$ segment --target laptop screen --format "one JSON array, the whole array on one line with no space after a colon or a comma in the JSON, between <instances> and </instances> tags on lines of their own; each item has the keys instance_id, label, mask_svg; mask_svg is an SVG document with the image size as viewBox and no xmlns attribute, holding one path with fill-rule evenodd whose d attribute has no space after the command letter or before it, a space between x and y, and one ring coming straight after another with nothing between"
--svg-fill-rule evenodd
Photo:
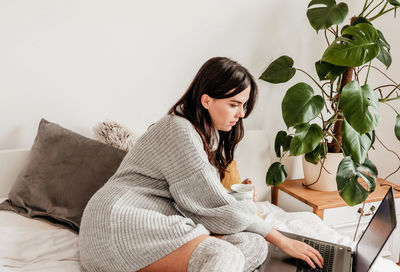
<instances>
[{"instance_id":1,"label":"laptop screen","mask_svg":"<svg viewBox=\"0 0 400 272\"><path fill-rule=\"evenodd\" d=\"M356 272L363 272L368 271L370 267L380 252L392 232L396 225L396 216L394 202L393 189L390 188L381 203L376 212L370 221L368 226L361 237L357 245L356 264Z\"/></svg>"}]
</instances>

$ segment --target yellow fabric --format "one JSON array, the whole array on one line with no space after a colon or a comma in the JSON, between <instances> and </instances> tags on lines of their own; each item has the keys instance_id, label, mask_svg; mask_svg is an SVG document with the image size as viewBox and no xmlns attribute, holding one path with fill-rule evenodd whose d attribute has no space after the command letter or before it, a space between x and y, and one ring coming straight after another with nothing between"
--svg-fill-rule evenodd
<instances>
[{"instance_id":1,"label":"yellow fabric","mask_svg":"<svg viewBox=\"0 0 400 272\"><path fill-rule=\"evenodd\" d=\"M225 175L221 182L224 187L229 191L232 184L238 184L242 182L240 177L236 162L234 159L228 166L225 172Z\"/></svg>"}]
</instances>

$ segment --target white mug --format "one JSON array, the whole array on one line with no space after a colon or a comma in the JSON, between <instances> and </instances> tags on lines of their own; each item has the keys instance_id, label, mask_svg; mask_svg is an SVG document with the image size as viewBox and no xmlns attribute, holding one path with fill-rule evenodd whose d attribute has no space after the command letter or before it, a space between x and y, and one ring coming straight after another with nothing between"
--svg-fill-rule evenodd
<instances>
[{"instance_id":1,"label":"white mug","mask_svg":"<svg viewBox=\"0 0 400 272\"><path fill-rule=\"evenodd\" d=\"M253 200L254 189L254 185L252 184L233 184L231 187L231 189L230 194L238 200Z\"/></svg>"}]
</instances>

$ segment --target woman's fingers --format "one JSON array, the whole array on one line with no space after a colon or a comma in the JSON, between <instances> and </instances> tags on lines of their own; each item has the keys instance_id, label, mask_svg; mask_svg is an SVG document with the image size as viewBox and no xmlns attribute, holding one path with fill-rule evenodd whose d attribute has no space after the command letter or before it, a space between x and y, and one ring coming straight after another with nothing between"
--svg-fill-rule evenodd
<instances>
[{"instance_id":1,"label":"woman's fingers","mask_svg":"<svg viewBox=\"0 0 400 272\"><path fill-rule=\"evenodd\" d=\"M256 187L254 185L253 200L255 202L256 202L258 197L258 192ZM253 184L253 182L248 178L247 178L241 182L243 183L241 184Z\"/></svg>"},{"instance_id":2,"label":"woman's fingers","mask_svg":"<svg viewBox=\"0 0 400 272\"><path fill-rule=\"evenodd\" d=\"M324 264L324 260L319 251L314 248L310 246L309 250L311 251L313 255L312 254L313 258L312 258L314 262L315 263L319 266L322 267Z\"/></svg>"},{"instance_id":3,"label":"woman's fingers","mask_svg":"<svg viewBox=\"0 0 400 272\"><path fill-rule=\"evenodd\" d=\"M251 180L249 178L245 178L247 179L243 180L242 184L253 184Z\"/></svg>"},{"instance_id":4,"label":"woman's fingers","mask_svg":"<svg viewBox=\"0 0 400 272\"><path fill-rule=\"evenodd\" d=\"M312 268L316 268L315 264L316 265L321 268L323 267L323 259L319 252L314 248L306 244L301 242L304 245L301 247L299 247L300 251L300 259L301 259L308 263Z\"/></svg>"},{"instance_id":5,"label":"woman's fingers","mask_svg":"<svg viewBox=\"0 0 400 272\"><path fill-rule=\"evenodd\" d=\"M316 254L313 252L309 251L309 254L306 255L310 258L308 259L311 259L314 264L317 264L321 269L323 266L323 265L317 256L317 254ZM321 255L319 253L318 251L318 255ZM313 268L315 268L314 266Z\"/></svg>"},{"instance_id":6,"label":"woman's fingers","mask_svg":"<svg viewBox=\"0 0 400 272\"><path fill-rule=\"evenodd\" d=\"M253 199L254 202L256 202L258 197L258 191L256 187L254 185Z\"/></svg>"},{"instance_id":7,"label":"woman's fingers","mask_svg":"<svg viewBox=\"0 0 400 272\"><path fill-rule=\"evenodd\" d=\"M274 229L266 236L266 240L276 245L284 252L288 254L293 257L304 260L311 268L316 268L316 265L322 268L324 263L324 261L320 253L316 249L305 243L294 239L289 238L283 235Z\"/></svg>"},{"instance_id":8,"label":"woman's fingers","mask_svg":"<svg viewBox=\"0 0 400 272\"><path fill-rule=\"evenodd\" d=\"M305 247L303 252L301 253L302 259L308 263L312 268L316 268L315 265L315 264L319 266L321 269L323 266L323 259L319 252L317 250L310 246L305 244L306 247Z\"/></svg>"},{"instance_id":9,"label":"woman's fingers","mask_svg":"<svg viewBox=\"0 0 400 272\"><path fill-rule=\"evenodd\" d=\"M305 260L303 261L307 262L308 266L309 264L314 270L316 267L312 260L311 259L311 258L304 254L303 253L300 257L300 259Z\"/></svg>"}]
</instances>

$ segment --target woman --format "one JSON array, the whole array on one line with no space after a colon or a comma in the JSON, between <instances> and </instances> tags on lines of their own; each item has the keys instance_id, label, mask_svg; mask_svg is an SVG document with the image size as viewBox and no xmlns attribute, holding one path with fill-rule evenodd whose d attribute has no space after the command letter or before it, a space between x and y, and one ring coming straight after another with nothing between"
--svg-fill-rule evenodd
<instances>
[{"instance_id":1,"label":"woman","mask_svg":"<svg viewBox=\"0 0 400 272\"><path fill-rule=\"evenodd\" d=\"M253 201L236 201L220 183L226 168L233 158L235 148L244 135L242 119L247 117L253 109L257 95L256 83L248 71L237 63L227 58L217 57L207 61L201 68L183 97L172 107L167 115L149 128L147 132L139 138L132 150L125 157L116 173L90 200L83 214L80 232L80 254L82 266L85 271L206 271L252 271L265 260L267 253L267 241L274 243L288 254L306 261L314 268L314 262L321 267L323 260L318 251L303 243L287 238L269 226L256 215L256 207Z\"/></svg>"}]
</instances>

